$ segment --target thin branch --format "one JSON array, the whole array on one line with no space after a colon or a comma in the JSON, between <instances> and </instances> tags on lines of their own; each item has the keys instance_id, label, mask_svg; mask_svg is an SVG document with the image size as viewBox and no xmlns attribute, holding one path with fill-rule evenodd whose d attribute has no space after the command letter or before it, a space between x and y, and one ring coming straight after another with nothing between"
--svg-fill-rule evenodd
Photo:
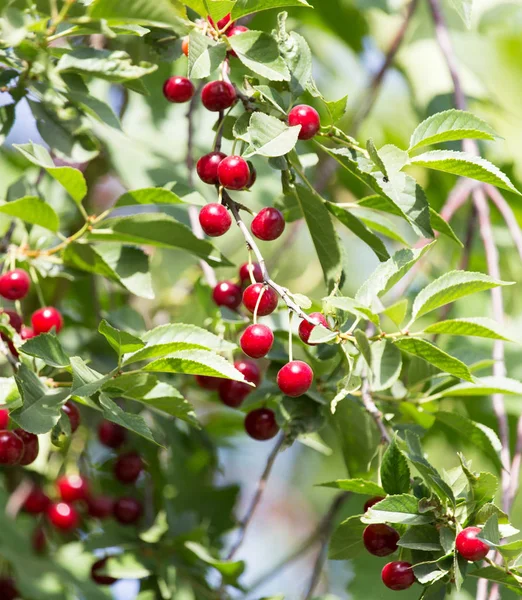
<instances>
[{"instance_id":1,"label":"thin branch","mask_svg":"<svg viewBox=\"0 0 522 600\"><path fill-rule=\"evenodd\" d=\"M505 222L512 237L520 257L522 258L522 230L511 207L498 189L488 184L485 188L487 194L501 214Z\"/></svg>"},{"instance_id":2,"label":"thin branch","mask_svg":"<svg viewBox=\"0 0 522 600\"><path fill-rule=\"evenodd\" d=\"M237 539L226 556L227 561L232 559L244 541L246 533L265 490L268 479L270 475L276 459L282 447L285 440L285 435L281 433L268 458L263 472L258 482L256 491L246 512L239 526L239 534Z\"/></svg>"},{"instance_id":3,"label":"thin branch","mask_svg":"<svg viewBox=\"0 0 522 600\"><path fill-rule=\"evenodd\" d=\"M371 394L369 382L367 377L364 377L362 382L361 393L361 400L366 410L374 420L380 432L382 443L391 443L391 436L384 422L383 415L376 405Z\"/></svg>"}]
</instances>

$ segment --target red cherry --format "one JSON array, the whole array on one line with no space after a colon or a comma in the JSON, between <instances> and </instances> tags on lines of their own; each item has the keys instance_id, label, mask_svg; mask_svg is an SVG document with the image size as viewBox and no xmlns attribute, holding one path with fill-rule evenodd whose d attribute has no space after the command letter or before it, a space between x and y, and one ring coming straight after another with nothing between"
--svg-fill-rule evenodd
<instances>
[{"instance_id":1,"label":"red cherry","mask_svg":"<svg viewBox=\"0 0 522 600\"><path fill-rule=\"evenodd\" d=\"M221 378L209 376L196 375L195 378L196 382L201 388L209 390L217 390L224 379Z\"/></svg>"},{"instance_id":2,"label":"red cherry","mask_svg":"<svg viewBox=\"0 0 522 600\"><path fill-rule=\"evenodd\" d=\"M189 38L188 36L184 38L182 42L182 50L183 54L188 57L189 53Z\"/></svg>"},{"instance_id":3,"label":"red cherry","mask_svg":"<svg viewBox=\"0 0 522 600\"><path fill-rule=\"evenodd\" d=\"M22 326L20 334L22 340L27 340L35 337L37 335L36 334L32 328L27 326Z\"/></svg>"},{"instance_id":4,"label":"red cherry","mask_svg":"<svg viewBox=\"0 0 522 600\"><path fill-rule=\"evenodd\" d=\"M247 27L240 25L239 25L229 28L226 33L227 37L232 37L250 30ZM228 55L233 57L237 57L236 53L233 49L229 49L231 50L228 50Z\"/></svg>"},{"instance_id":5,"label":"red cherry","mask_svg":"<svg viewBox=\"0 0 522 600\"><path fill-rule=\"evenodd\" d=\"M364 512L367 512L367 510L385 498L383 497L377 496L369 499L365 502L364 507Z\"/></svg>"},{"instance_id":6,"label":"red cherry","mask_svg":"<svg viewBox=\"0 0 522 600\"><path fill-rule=\"evenodd\" d=\"M261 408L252 411L247 414L245 420L245 430L248 435L254 439L259 441L263 441L271 439L278 433L279 429L275 418L275 414L272 410L265 408Z\"/></svg>"},{"instance_id":7,"label":"red cherry","mask_svg":"<svg viewBox=\"0 0 522 600\"><path fill-rule=\"evenodd\" d=\"M92 565L91 570L91 577L93 581L99 585L112 585L118 580L110 576L102 574L102 570L103 571L109 557L105 557L105 558L98 560Z\"/></svg>"},{"instance_id":8,"label":"red cherry","mask_svg":"<svg viewBox=\"0 0 522 600\"><path fill-rule=\"evenodd\" d=\"M123 454L117 458L114 467L114 475L121 483L128 484L133 483L137 480L143 469L144 465L140 456L134 452Z\"/></svg>"},{"instance_id":9,"label":"red cherry","mask_svg":"<svg viewBox=\"0 0 522 600\"><path fill-rule=\"evenodd\" d=\"M292 397L297 397L306 393L309 389L313 380L313 372L310 366L304 362L296 360L288 363L281 368L277 376L277 383L281 391L286 395Z\"/></svg>"},{"instance_id":10,"label":"red cherry","mask_svg":"<svg viewBox=\"0 0 522 600\"><path fill-rule=\"evenodd\" d=\"M206 84L203 88L201 93L202 103L209 111L218 112L228 109L235 103L237 96L235 89L232 84L224 81L214 81Z\"/></svg>"},{"instance_id":11,"label":"red cherry","mask_svg":"<svg viewBox=\"0 0 522 600\"><path fill-rule=\"evenodd\" d=\"M126 429L120 425L107 420L100 421L98 428L98 437L100 442L107 447L115 449L118 448L124 444L127 436Z\"/></svg>"},{"instance_id":12,"label":"red cherry","mask_svg":"<svg viewBox=\"0 0 522 600\"><path fill-rule=\"evenodd\" d=\"M44 307L34 312L31 319L33 329L36 334L46 333L50 331L54 328L56 333L59 333L63 325L63 319L59 311L53 307Z\"/></svg>"},{"instance_id":13,"label":"red cherry","mask_svg":"<svg viewBox=\"0 0 522 600\"><path fill-rule=\"evenodd\" d=\"M74 433L78 429L80 422L80 414L78 409L74 403L70 401L67 401L62 408L63 412L66 413L70 421L71 433Z\"/></svg>"},{"instance_id":14,"label":"red cherry","mask_svg":"<svg viewBox=\"0 0 522 600\"><path fill-rule=\"evenodd\" d=\"M261 373L258 365L254 362L250 360L246 359L242 359L235 362L234 367L244 376L246 381L253 383L257 386L261 380Z\"/></svg>"},{"instance_id":15,"label":"red cherry","mask_svg":"<svg viewBox=\"0 0 522 600\"><path fill-rule=\"evenodd\" d=\"M242 404L244 400L253 389L252 387L242 382L230 380L223 380L219 387L218 393L221 400L225 405L233 408L237 408Z\"/></svg>"},{"instance_id":16,"label":"red cherry","mask_svg":"<svg viewBox=\"0 0 522 600\"><path fill-rule=\"evenodd\" d=\"M284 231L285 227L285 221L282 213L277 209L269 207L264 207L253 219L251 226L251 230L254 236L263 241L272 241L280 237Z\"/></svg>"},{"instance_id":17,"label":"red cherry","mask_svg":"<svg viewBox=\"0 0 522 600\"><path fill-rule=\"evenodd\" d=\"M26 431L20 428L16 428L18 429L14 429L14 433L21 439L24 445L24 451L19 463L20 465L25 466L33 463L36 459L38 455L39 451L39 442L38 437L34 434Z\"/></svg>"},{"instance_id":18,"label":"red cherry","mask_svg":"<svg viewBox=\"0 0 522 600\"><path fill-rule=\"evenodd\" d=\"M114 503L113 499L107 496L94 496L96 497L89 496L87 499L87 504L88 512L89 516L102 520L112 516Z\"/></svg>"},{"instance_id":19,"label":"red cherry","mask_svg":"<svg viewBox=\"0 0 522 600\"><path fill-rule=\"evenodd\" d=\"M65 502L73 502L87 499L89 494L89 486L87 480L78 475L63 476L57 481L57 485L61 499Z\"/></svg>"},{"instance_id":20,"label":"red cherry","mask_svg":"<svg viewBox=\"0 0 522 600\"><path fill-rule=\"evenodd\" d=\"M231 14L229 13L224 17L217 22L217 29L220 30L224 29L230 22L231 20ZM208 20L213 27L216 28L216 25L213 19L212 19L209 15Z\"/></svg>"},{"instance_id":21,"label":"red cherry","mask_svg":"<svg viewBox=\"0 0 522 600\"><path fill-rule=\"evenodd\" d=\"M219 152L212 152L203 156L198 160L196 168L199 178L204 182L211 185L215 185L219 184L218 172L218 167L222 160L226 158L226 154Z\"/></svg>"},{"instance_id":22,"label":"red cherry","mask_svg":"<svg viewBox=\"0 0 522 600\"><path fill-rule=\"evenodd\" d=\"M258 263L252 263L250 266L249 263L245 263L240 266L239 271L239 276L242 284L248 284L252 283L250 275L251 271L253 276L254 281L259 282L263 282L263 275L261 267Z\"/></svg>"},{"instance_id":23,"label":"red cherry","mask_svg":"<svg viewBox=\"0 0 522 600\"><path fill-rule=\"evenodd\" d=\"M31 282L29 275L24 269L15 269L7 272L0 277L0 295L9 300L18 300L24 298L27 294L30 288Z\"/></svg>"},{"instance_id":24,"label":"red cherry","mask_svg":"<svg viewBox=\"0 0 522 600\"><path fill-rule=\"evenodd\" d=\"M309 339L314 326L310 323L308 321L302 320L299 326L298 331L299 336L303 342L307 344L312 346L317 344L309 343ZM313 320L316 324L320 324L325 327L329 328L328 322L323 314L318 312L314 312L309 315Z\"/></svg>"},{"instance_id":25,"label":"red cherry","mask_svg":"<svg viewBox=\"0 0 522 600\"><path fill-rule=\"evenodd\" d=\"M274 340L274 335L271 329L265 325L259 324L254 324L247 327L240 338L240 345L244 353L251 358L261 358L267 355L272 347Z\"/></svg>"},{"instance_id":26,"label":"red cherry","mask_svg":"<svg viewBox=\"0 0 522 600\"><path fill-rule=\"evenodd\" d=\"M300 125L301 127L298 138L301 140L308 140L314 137L320 129L320 118L318 112L313 107L306 105L298 105L291 110L288 117L288 122L290 126L296 126Z\"/></svg>"},{"instance_id":27,"label":"red cherry","mask_svg":"<svg viewBox=\"0 0 522 600\"><path fill-rule=\"evenodd\" d=\"M132 524L138 521L142 515L143 511L142 504L136 499L128 497L124 497L117 500L114 505L113 513L116 520L122 524Z\"/></svg>"},{"instance_id":28,"label":"red cherry","mask_svg":"<svg viewBox=\"0 0 522 600\"><path fill-rule=\"evenodd\" d=\"M240 306L242 297L242 290L238 285L229 281L221 281L215 286L213 292L213 301L219 306L224 306L232 310L236 310Z\"/></svg>"},{"instance_id":29,"label":"red cherry","mask_svg":"<svg viewBox=\"0 0 522 600\"><path fill-rule=\"evenodd\" d=\"M247 161L247 164L249 168L250 174L250 176L246 186L247 189L250 189L255 183L257 179L257 171L255 167L251 161Z\"/></svg>"},{"instance_id":30,"label":"red cherry","mask_svg":"<svg viewBox=\"0 0 522 600\"><path fill-rule=\"evenodd\" d=\"M485 558L491 548L482 540L476 536L482 531L479 527L467 527L456 536L456 549L461 556L467 560L472 562L479 561Z\"/></svg>"},{"instance_id":31,"label":"red cherry","mask_svg":"<svg viewBox=\"0 0 522 600\"><path fill-rule=\"evenodd\" d=\"M391 527L385 524L373 524L367 526L363 533L363 541L368 552L376 556L383 557L393 553L397 550L400 537L399 533Z\"/></svg>"},{"instance_id":32,"label":"red cherry","mask_svg":"<svg viewBox=\"0 0 522 600\"><path fill-rule=\"evenodd\" d=\"M241 190L245 188L249 182L251 174L247 162L240 156L232 155L234 156L229 156L222 160L218 166L218 175L220 184L224 187L231 190Z\"/></svg>"},{"instance_id":33,"label":"red cherry","mask_svg":"<svg viewBox=\"0 0 522 600\"><path fill-rule=\"evenodd\" d=\"M45 551L47 543L45 533L42 527L38 526L34 529L31 540L34 553L41 554Z\"/></svg>"},{"instance_id":34,"label":"red cherry","mask_svg":"<svg viewBox=\"0 0 522 600\"><path fill-rule=\"evenodd\" d=\"M0 598L3 600L15 600L19 598L19 594L15 584L12 578L6 577L2 577L0 580Z\"/></svg>"},{"instance_id":35,"label":"red cherry","mask_svg":"<svg viewBox=\"0 0 522 600\"><path fill-rule=\"evenodd\" d=\"M77 528L79 521L79 515L75 508L71 504L64 502L59 502L50 505L47 511L47 515L52 525L56 528L65 531L69 531Z\"/></svg>"},{"instance_id":36,"label":"red cherry","mask_svg":"<svg viewBox=\"0 0 522 600\"><path fill-rule=\"evenodd\" d=\"M0 465L5 465L9 466L19 464L24 452L24 445L22 440L12 431L5 431L0 431Z\"/></svg>"},{"instance_id":37,"label":"red cherry","mask_svg":"<svg viewBox=\"0 0 522 600\"><path fill-rule=\"evenodd\" d=\"M257 316L265 316L271 314L277 308L278 302L278 295L271 287L265 287L260 283L250 285L246 288L243 294L243 303L247 309L252 313L254 313L260 294L262 294L257 311Z\"/></svg>"},{"instance_id":38,"label":"red cherry","mask_svg":"<svg viewBox=\"0 0 522 600\"><path fill-rule=\"evenodd\" d=\"M7 409L0 409L0 430L4 430L7 429L9 422L9 410Z\"/></svg>"},{"instance_id":39,"label":"red cherry","mask_svg":"<svg viewBox=\"0 0 522 600\"><path fill-rule=\"evenodd\" d=\"M216 203L211 203L202 208L199 214L199 221L204 232L211 237L219 237L226 233L230 228L232 221L229 211L222 204Z\"/></svg>"},{"instance_id":40,"label":"red cherry","mask_svg":"<svg viewBox=\"0 0 522 600\"><path fill-rule=\"evenodd\" d=\"M165 81L163 88L163 94L167 100L173 103L184 103L190 100L193 96L195 92L195 88L192 82L187 78L179 76L172 76Z\"/></svg>"},{"instance_id":41,"label":"red cherry","mask_svg":"<svg viewBox=\"0 0 522 600\"><path fill-rule=\"evenodd\" d=\"M7 314L9 318L8 323L16 332L20 333L23 324L21 316L17 312L12 310L0 309L0 314L3 313ZM3 335L3 339L5 339Z\"/></svg>"},{"instance_id":42,"label":"red cherry","mask_svg":"<svg viewBox=\"0 0 522 600\"><path fill-rule=\"evenodd\" d=\"M384 567L381 574L383 583L389 588L396 591L399 591L407 589L413 585L415 581L414 572L410 563L403 561L395 561L387 564Z\"/></svg>"},{"instance_id":43,"label":"red cherry","mask_svg":"<svg viewBox=\"0 0 522 600\"><path fill-rule=\"evenodd\" d=\"M34 515L44 513L47 509L50 503L50 501L48 497L42 489L38 485L33 485L33 486L23 505L24 511L30 514Z\"/></svg>"}]
</instances>

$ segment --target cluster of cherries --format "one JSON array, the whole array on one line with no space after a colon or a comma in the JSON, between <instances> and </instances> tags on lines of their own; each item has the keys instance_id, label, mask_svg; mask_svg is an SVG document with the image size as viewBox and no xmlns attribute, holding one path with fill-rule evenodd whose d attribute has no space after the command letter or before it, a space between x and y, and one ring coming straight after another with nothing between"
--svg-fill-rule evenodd
<instances>
[{"instance_id":1,"label":"cluster of cherries","mask_svg":"<svg viewBox=\"0 0 522 600\"><path fill-rule=\"evenodd\" d=\"M397 550L400 537L399 533L393 528L386 524L371 524L366 527L363 533L363 543L370 554L380 557L389 556ZM464 559L473 562L483 560L491 549L484 541L477 537L481 530L479 527L470 526L462 530L456 537L456 550ZM393 561L385 565L381 574L383 583L389 588L396 591L405 590L412 586L415 581L415 577L412 564L405 561ZM385 498L375 497L368 500L363 507L365 512L374 505Z\"/></svg>"}]
</instances>

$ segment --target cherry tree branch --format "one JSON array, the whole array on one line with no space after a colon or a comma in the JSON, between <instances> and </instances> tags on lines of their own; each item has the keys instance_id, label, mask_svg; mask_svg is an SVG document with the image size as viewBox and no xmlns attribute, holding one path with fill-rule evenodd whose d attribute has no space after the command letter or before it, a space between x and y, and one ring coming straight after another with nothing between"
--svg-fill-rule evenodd
<instances>
[{"instance_id":1,"label":"cherry tree branch","mask_svg":"<svg viewBox=\"0 0 522 600\"><path fill-rule=\"evenodd\" d=\"M367 377L364 377L362 381L361 392L361 399L364 407L373 419L378 427L381 437L381 443L391 443L391 436L384 422L383 415L376 405L371 394L369 382Z\"/></svg>"}]
</instances>

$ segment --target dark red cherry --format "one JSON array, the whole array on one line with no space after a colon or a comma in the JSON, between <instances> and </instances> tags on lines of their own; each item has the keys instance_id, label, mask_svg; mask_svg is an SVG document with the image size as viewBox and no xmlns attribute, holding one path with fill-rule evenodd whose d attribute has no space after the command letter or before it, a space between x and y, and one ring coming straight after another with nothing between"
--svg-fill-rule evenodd
<instances>
[{"instance_id":1,"label":"dark red cherry","mask_svg":"<svg viewBox=\"0 0 522 600\"><path fill-rule=\"evenodd\" d=\"M78 409L74 403L70 401L67 401L62 408L63 412L66 413L70 421L71 433L74 433L78 429L80 422L80 414Z\"/></svg>"},{"instance_id":2,"label":"dark red cherry","mask_svg":"<svg viewBox=\"0 0 522 600\"><path fill-rule=\"evenodd\" d=\"M261 372L257 364L250 360L246 359L242 359L235 362L234 366L245 378L245 380L250 382L257 386L258 386L261 380Z\"/></svg>"},{"instance_id":3,"label":"dark red cherry","mask_svg":"<svg viewBox=\"0 0 522 600\"><path fill-rule=\"evenodd\" d=\"M366 527L363 533L363 542L368 552L376 556L382 557L390 555L397 550L400 537L399 533L391 527L385 524L371 524Z\"/></svg>"},{"instance_id":4,"label":"dark red cherry","mask_svg":"<svg viewBox=\"0 0 522 600\"><path fill-rule=\"evenodd\" d=\"M57 480L57 485L61 499L65 502L73 502L87 499L89 494L89 486L87 480L79 475L74 475L64 476Z\"/></svg>"},{"instance_id":5,"label":"dark red cherry","mask_svg":"<svg viewBox=\"0 0 522 600\"><path fill-rule=\"evenodd\" d=\"M456 548L459 554L464 558L469 561L475 562L484 559L489 552L490 548L485 542L476 536L482 531L479 527L467 527L458 534L456 538Z\"/></svg>"},{"instance_id":6,"label":"dark red cherry","mask_svg":"<svg viewBox=\"0 0 522 600\"><path fill-rule=\"evenodd\" d=\"M24 445L22 440L12 431L2 430L4 431L0 431L0 465L12 466L13 465L19 464L24 452Z\"/></svg>"},{"instance_id":7,"label":"dark red cherry","mask_svg":"<svg viewBox=\"0 0 522 600\"><path fill-rule=\"evenodd\" d=\"M364 507L364 512L365 512L370 508L385 498L383 497L377 496L369 499L365 502Z\"/></svg>"},{"instance_id":8,"label":"dark red cherry","mask_svg":"<svg viewBox=\"0 0 522 600\"><path fill-rule=\"evenodd\" d=\"M115 502L113 512L114 516L119 523L126 525L136 523L141 518L143 511L142 504L136 499L128 497L124 497L119 499Z\"/></svg>"},{"instance_id":9,"label":"dark red cherry","mask_svg":"<svg viewBox=\"0 0 522 600\"><path fill-rule=\"evenodd\" d=\"M198 160L196 168L199 178L204 182L211 185L215 185L219 184L218 171L218 167L222 160L226 158L226 154L215 151L217 152L212 152L203 156Z\"/></svg>"},{"instance_id":10,"label":"dark red cherry","mask_svg":"<svg viewBox=\"0 0 522 600\"><path fill-rule=\"evenodd\" d=\"M279 429L275 418L275 414L272 410L265 408L261 408L252 411L247 414L245 418L245 430L249 436L258 441L263 441L271 439L278 433Z\"/></svg>"},{"instance_id":11,"label":"dark red cherry","mask_svg":"<svg viewBox=\"0 0 522 600\"><path fill-rule=\"evenodd\" d=\"M35 337L37 335L36 334L32 328L27 326L22 326L20 334L22 340L27 340Z\"/></svg>"},{"instance_id":12,"label":"dark red cherry","mask_svg":"<svg viewBox=\"0 0 522 600\"><path fill-rule=\"evenodd\" d=\"M395 561L387 564L384 567L381 574L383 583L389 588L396 591L399 591L407 589L415 583L415 578L412 566L410 563L403 561Z\"/></svg>"},{"instance_id":13,"label":"dark red cherry","mask_svg":"<svg viewBox=\"0 0 522 600\"><path fill-rule=\"evenodd\" d=\"M236 408L240 406L248 395L253 391L253 388L242 382L230 380L222 380L219 386L218 394L222 402L227 406L234 408Z\"/></svg>"},{"instance_id":14,"label":"dark red cherry","mask_svg":"<svg viewBox=\"0 0 522 600\"><path fill-rule=\"evenodd\" d=\"M265 286L261 283L257 283L251 285L246 288L243 294L243 305L252 313L254 313L257 305L257 316L265 316L271 314L277 308L278 302L278 295L271 287ZM261 294L261 297L258 304L258 300Z\"/></svg>"},{"instance_id":15,"label":"dark red cherry","mask_svg":"<svg viewBox=\"0 0 522 600\"><path fill-rule=\"evenodd\" d=\"M261 267L258 263L243 263L240 267L239 272L239 276L242 284L248 284L253 283L250 274L251 272L255 282L263 282L263 275Z\"/></svg>"},{"instance_id":16,"label":"dark red cherry","mask_svg":"<svg viewBox=\"0 0 522 600\"><path fill-rule=\"evenodd\" d=\"M46 550L47 542L44 530L41 526L37 526L33 531L32 537L31 539L34 552L38 554L42 554Z\"/></svg>"},{"instance_id":17,"label":"dark red cherry","mask_svg":"<svg viewBox=\"0 0 522 600\"><path fill-rule=\"evenodd\" d=\"M210 237L219 237L226 233L230 228L232 221L229 211L225 207L224 205L217 203L212 203L205 206L200 210L199 219L203 231Z\"/></svg>"},{"instance_id":18,"label":"dark red cherry","mask_svg":"<svg viewBox=\"0 0 522 600\"><path fill-rule=\"evenodd\" d=\"M99 585L105 585L109 586L112 585L118 581L117 579L107 575L103 575L103 571L109 557L106 557L96 561L91 568L91 577L93 581Z\"/></svg>"},{"instance_id":19,"label":"dark red cherry","mask_svg":"<svg viewBox=\"0 0 522 600\"><path fill-rule=\"evenodd\" d=\"M96 518L102 520L112 516L114 503L113 499L107 496L89 496L87 499L87 503L88 513L90 517Z\"/></svg>"},{"instance_id":20,"label":"dark red cherry","mask_svg":"<svg viewBox=\"0 0 522 600\"><path fill-rule=\"evenodd\" d=\"M222 281L216 285L213 291L213 299L216 305L229 308L231 310L235 310L240 306L242 298L242 289L236 284L229 281Z\"/></svg>"},{"instance_id":21,"label":"dark red cherry","mask_svg":"<svg viewBox=\"0 0 522 600\"><path fill-rule=\"evenodd\" d=\"M299 326L298 331L299 336L302 341L307 344L312 346L317 344L309 343L309 339L312 331L314 329L314 325L305 320L302 320ZM317 324L319 324L326 328L329 328L329 326L325 316L322 313L316 312L309 314L309 317Z\"/></svg>"},{"instance_id":22,"label":"dark red cherry","mask_svg":"<svg viewBox=\"0 0 522 600\"><path fill-rule=\"evenodd\" d=\"M9 300L19 300L25 297L30 289L31 281L27 272L22 269L14 269L0 276L0 295Z\"/></svg>"},{"instance_id":23,"label":"dark red cherry","mask_svg":"<svg viewBox=\"0 0 522 600\"><path fill-rule=\"evenodd\" d=\"M38 437L34 434L26 431L20 428L16 428L18 429L14 429L14 433L21 439L24 445L24 451L19 463L20 465L25 466L33 463L36 459L38 455L39 451L39 442Z\"/></svg>"},{"instance_id":24,"label":"dark red cherry","mask_svg":"<svg viewBox=\"0 0 522 600\"><path fill-rule=\"evenodd\" d=\"M7 409L0 409L0 430L4 430L8 428L9 422L9 410Z\"/></svg>"},{"instance_id":25,"label":"dark red cherry","mask_svg":"<svg viewBox=\"0 0 522 600\"><path fill-rule=\"evenodd\" d=\"M56 528L63 531L70 531L76 528L79 524L79 515L75 508L71 504L64 502L59 502L50 505L47 510L47 516L52 525Z\"/></svg>"},{"instance_id":26,"label":"dark red cherry","mask_svg":"<svg viewBox=\"0 0 522 600\"><path fill-rule=\"evenodd\" d=\"M250 176L248 182L246 186L246 189L250 189L255 183L257 179L257 171L255 167L251 161L247 161L247 164L249 168L250 174Z\"/></svg>"},{"instance_id":27,"label":"dark red cherry","mask_svg":"<svg viewBox=\"0 0 522 600\"><path fill-rule=\"evenodd\" d=\"M267 355L272 347L274 340L274 335L271 329L265 325L259 324L253 324L246 328L240 339L240 344L241 348L246 355L252 358L261 358Z\"/></svg>"},{"instance_id":28,"label":"dark red cherry","mask_svg":"<svg viewBox=\"0 0 522 600\"><path fill-rule=\"evenodd\" d=\"M232 84L224 81L214 81L206 84L203 88L201 94L202 102L205 108L210 111L215 112L223 111L231 107L235 103L237 96L235 89Z\"/></svg>"},{"instance_id":29,"label":"dark red cherry","mask_svg":"<svg viewBox=\"0 0 522 600\"><path fill-rule=\"evenodd\" d=\"M217 390L224 379L221 378L209 376L195 375L195 379L199 387L209 390Z\"/></svg>"},{"instance_id":30,"label":"dark red cherry","mask_svg":"<svg viewBox=\"0 0 522 600\"><path fill-rule=\"evenodd\" d=\"M34 515L41 514L45 512L49 506L50 502L49 498L41 488L35 484L33 485L29 494L24 502L23 506L23 510L28 513Z\"/></svg>"},{"instance_id":31,"label":"dark red cherry","mask_svg":"<svg viewBox=\"0 0 522 600\"><path fill-rule=\"evenodd\" d=\"M59 333L63 325L63 319L59 311L53 307L45 307L35 311L32 316L31 319L33 329L36 334L46 333L54 329L56 333Z\"/></svg>"},{"instance_id":32,"label":"dark red cherry","mask_svg":"<svg viewBox=\"0 0 522 600\"><path fill-rule=\"evenodd\" d=\"M0 314L5 313L9 318L8 323L16 332L20 333L23 325L22 317L15 311L7 309L0 309ZM5 339L3 336L2 335L3 339Z\"/></svg>"},{"instance_id":33,"label":"dark red cherry","mask_svg":"<svg viewBox=\"0 0 522 600\"><path fill-rule=\"evenodd\" d=\"M282 367L277 376L277 384L283 394L292 397L297 397L306 393L309 389L313 381L313 372L310 366L304 362L296 360L288 363Z\"/></svg>"},{"instance_id":34,"label":"dark red cherry","mask_svg":"<svg viewBox=\"0 0 522 600\"><path fill-rule=\"evenodd\" d=\"M122 483L127 484L134 483L138 478L144 467L143 461L138 453L132 452L131 453L122 454L122 455L118 457L114 466L114 476Z\"/></svg>"},{"instance_id":35,"label":"dark red cherry","mask_svg":"<svg viewBox=\"0 0 522 600\"><path fill-rule=\"evenodd\" d=\"M173 76L165 81L163 88L163 94L168 101L175 103L184 103L189 101L193 96L195 92L195 87L189 79L179 76Z\"/></svg>"},{"instance_id":36,"label":"dark red cherry","mask_svg":"<svg viewBox=\"0 0 522 600\"><path fill-rule=\"evenodd\" d=\"M218 176L220 184L227 189L234 190L241 190L245 188L249 182L251 174L247 162L240 156L233 155L227 157L221 161L218 167Z\"/></svg>"},{"instance_id":37,"label":"dark red cherry","mask_svg":"<svg viewBox=\"0 0 522 600\"><path fill-rule=\"evenodd\" d=\"M100 421L98 428L98 437L100 442L107 447L114 449L118 448L125 443L127 436L127 432L125 428L120 425L107 420Z\"/></svg>"},{"instance_id":38,"label":"dark red cherry","mask_svg":"<svg viewBox=\"0 0 522 600\"><path fill-rule=\"evenodd\" d=\"M298 137L301 140L308 140L314 137L318 132L320 128L320 118L318 113L313 107L306 105L298 105L291 110L288 117L288 122L290 126L302 126Z\"/></svg>"},{"instance_id":39,"label":"dark red cherry","mask_svg":"<svg viewBox=\"0 0 522 600\"><path fill-rule=\"evenodd\" d=\"M285 221L282 213L277 209L269 207L264 207L253 219L251 226L251 230L254 236L263 241L272 241L280 237L284 231L285 227Z\"/></svg>"},{"instance_id":40,"label":"dark red cherry","mask_svg":"<svg viewBox=\"0 0 522 600\"><path fill-rule=\"evenodd\" d=\"M20 597L14 581L11 577L0 577L0 598L3 600L15 600Z\"/></svg>"}]
</instances>

